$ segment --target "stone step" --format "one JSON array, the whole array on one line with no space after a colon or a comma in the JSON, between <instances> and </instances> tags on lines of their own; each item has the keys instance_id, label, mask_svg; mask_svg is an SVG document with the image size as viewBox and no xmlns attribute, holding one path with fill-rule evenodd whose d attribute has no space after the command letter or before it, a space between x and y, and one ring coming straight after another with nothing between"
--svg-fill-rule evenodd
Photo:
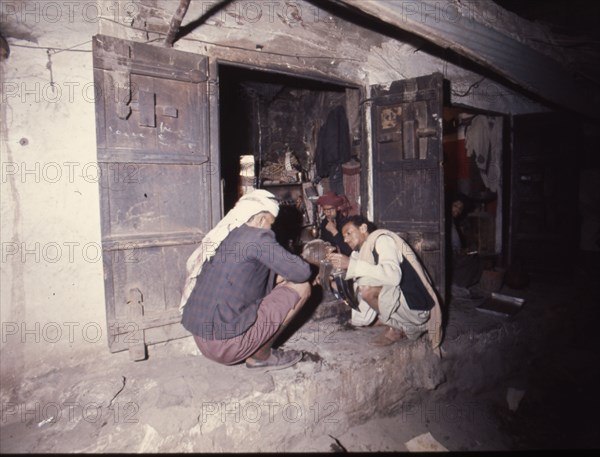
<instances>
[{"instance_id":1,"label":"stone step","mask_svg":"<svg viewBox=\"0 0 600 457\"><path fill-rule=\"evenodd\" d=\"M416 393L434 390L451 378L453 382L461 382L466 388L480 389L495 376L500 377L510 369L505 347L512 344L513 324L475 314L472 321L455 312L448 325L441 359L433 353L426 336L414 342L403 340L386 347L373 347L367 343L381 331L382 327L356 328L338 322L338 318L308 321L284 343L284 348L303 350L304 359L294 367L265 373L252 372L243 365L222 366L200 356L191 338L150 347L150 358L143 362L129 362L126 354L113 354L100 366L90 367L83 371L81 367L49 373L23 387L20 401L13 402L12 409L3 413L3 452L236 452L285 451L322 436L338 437L350 428L374 417L393 414L414 399Z\"/></svg>"}]
</instances>

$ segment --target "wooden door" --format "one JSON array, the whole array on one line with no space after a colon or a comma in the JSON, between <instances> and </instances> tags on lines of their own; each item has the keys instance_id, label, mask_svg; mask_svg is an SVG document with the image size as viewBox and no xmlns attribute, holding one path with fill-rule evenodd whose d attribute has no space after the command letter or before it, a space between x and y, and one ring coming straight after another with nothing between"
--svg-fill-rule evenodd
<instances>
[{"instance_id":1,"label":"wooden door","mask_svg":"<svg viewBox=\"0 0 600 457\"><path fill-rule=\"evenodd\" d=\"M568 115L556 113L539 113L515 116L513 120L513 151L511 159L511 182L509 248L509 264L533 273L555 273L572 271L572 266L579 248L578 217L578 181L581 134L577 120Z\"/></svg>"},{"instance_id":2,"label":"wooden door","mask_svg":"<svg viewBox=\"0 0 600 457\"><path fill-rule=\"evenodd\" d=\"M445 297L445 245L442 145L442 104L443 76L437 73L432 75L394 82L388 85L371 87L373 147L373 182L374 220L376 226L396 232L412 246L424 265L441 297Z\"/></svg>"},{"instance_id":3,"label":"wooden door","mask_svg":"<svg viewBox=\"0 0 600 457\"><path fill-rule=\"evenodd\" d=\"M188 335L181 325L178 307L185 276L185 262L197 244L212 226L213 207L210 182L219 178L210 167L207 89L208 61L204 56L98 35L93 38L93 55L96 98L97 154L101 179L100 184L101 225L105 291L109 348L113 352L129 349L133 360L145 359L146 345Z\"/></svg>"}]
</instances>

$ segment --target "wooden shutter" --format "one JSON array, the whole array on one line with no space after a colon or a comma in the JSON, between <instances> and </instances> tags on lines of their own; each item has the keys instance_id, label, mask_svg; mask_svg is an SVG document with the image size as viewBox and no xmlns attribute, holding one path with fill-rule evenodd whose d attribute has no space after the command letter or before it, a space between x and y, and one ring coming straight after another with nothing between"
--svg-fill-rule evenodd
<instances>
[{"instance_id":1,"label":"wooden shutter","mask_svg":"<svg viewBox=\"0 0 600 457\"><path fill-rule=\"evenodd\" d=\"M389 85L371 87L372 108L374 221L379 228L385 228L396 232L410 244L422 261L441 297L445 297L444 195L442 159L442 104L443 76L437 74L394 82Z\"/></svg>"},{"instance_id":2,"label":"wooden shutter","mask_svg":"<svg viewBox=\"0 0 600 457\"><path fill-rule=\"evenodd\" d=\"M93 56L96 97L97 157L101 174L100 185L101 229L109 348L113 352L129 349L133 360L145 359L146 345L188 335L181 325L178 307L185 274L185 261L212 224L211 180L219 177L213 176L209 160L209 127L207 93L208 59L204 56L98 35L93 38Z\"/></svg>"}]
</instances>

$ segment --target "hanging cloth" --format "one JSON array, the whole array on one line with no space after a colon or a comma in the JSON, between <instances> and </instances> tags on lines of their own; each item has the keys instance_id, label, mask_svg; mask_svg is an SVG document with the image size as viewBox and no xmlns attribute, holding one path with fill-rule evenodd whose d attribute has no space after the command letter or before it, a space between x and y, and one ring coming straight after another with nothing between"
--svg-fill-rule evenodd
<instances>
[{"instance_id":1,"label":"hanging cloth","mask_svg":"<svg viewBox=\"0 0 600 457\"><path fill-rule=\"evenodd\" d=\"M475 162L483 182L488 189L493 192L497 192L499 187L501 177L502 133L502 118L480 115L475 116L466 130L465 139L465 144L468 157L475 156Z\"/></svg>"},{"instance_id":2,"label":"hanging cloth","mask_svg":"<svg viewBox=\"0 0 600 457\"><path fill-rule=\"evenodd\" d=\"M347 116L345 109L342 105L338 105L330 111L325 122L321 128L318 135L316 153L316 165L318 177L326 177L330 176L331 171L340 170L340 180L341 178L341 165L350 160L351 156L350 135Z\"/></svg>"}]
</instances>

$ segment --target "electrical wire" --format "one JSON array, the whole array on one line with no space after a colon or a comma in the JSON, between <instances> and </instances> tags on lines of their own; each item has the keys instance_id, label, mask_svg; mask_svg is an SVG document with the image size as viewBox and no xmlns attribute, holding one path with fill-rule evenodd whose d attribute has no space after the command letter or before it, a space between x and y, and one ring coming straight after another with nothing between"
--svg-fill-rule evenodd
<instances>
[{"instance_id":1,"label":"electrical wire","mask_svg":"<svg viewBox=\"0 0 600 457\"><path fill-rule=\"evenodd\" d=\"M70 52L92 52L92 49L88 50L74 49L73 48L86 44L91 43L91 39L87 41L67 48L46 47L44 46L38 46L24 45L11 43L9 47L16 47L27 48L32 49L43 50L51 54L56 54L67 51Z\"/></svg>"}]
</instances>

